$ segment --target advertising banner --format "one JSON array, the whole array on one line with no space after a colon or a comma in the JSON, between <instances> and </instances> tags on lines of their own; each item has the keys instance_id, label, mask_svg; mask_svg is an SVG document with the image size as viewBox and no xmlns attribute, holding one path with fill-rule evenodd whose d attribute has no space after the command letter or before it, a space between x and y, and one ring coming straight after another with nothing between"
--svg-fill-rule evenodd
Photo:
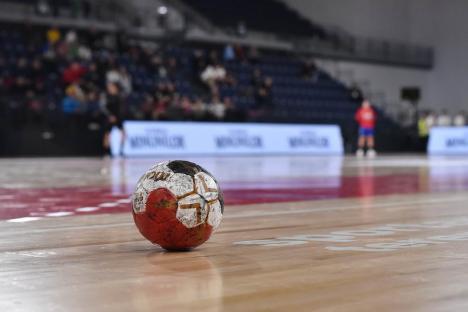
<instances>
[{"instance_id":1,"label":"advertising banner","mask_svg":"<svg viewBox=\"0 0 468 312\"><path fill-rule=\"evenodd\" d=\"M156 122L128 121L123 124L126 135L123 147L123 156L180 155L229 155L276 154L343 155L343 143L339 127L335 125L312 125L278 124L226 123L219 123L209 122L205 123L187 122ZM111 147L113 155L119 155L121 147L120 131L114 129L111 135Z\"/></svg>"},{"instance_id":2,"label":"advertising banner","mask_svg":"<svg viewBox=\"0 0 468 312\"><path fill-rule=\"evenodd\" d=\"M468 155L468 127L435 127L431 129L430 134L428 146L428 153L431 155Z\"/></svg>"}]
</instances>

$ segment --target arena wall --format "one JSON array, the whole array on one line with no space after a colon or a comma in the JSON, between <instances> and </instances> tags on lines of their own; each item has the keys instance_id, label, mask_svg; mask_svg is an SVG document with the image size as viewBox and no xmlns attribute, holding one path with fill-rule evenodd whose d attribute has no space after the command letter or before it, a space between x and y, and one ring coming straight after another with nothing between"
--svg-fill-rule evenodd
<instances>
[{"instance_id":1,"label":"arena wall","mask_svg":"<svg viewBox=\"0 0 468 312\"><path fill-rule=\"evenodd\" d=\"M378 1L366 0L284 0L287 4L299 11L309 18L321 24L338 26L352 34L358 36L384 39L433 46L435 53L435 61L433 69L429 71L397 68L387 66L365 65L361 63L338 62L334 66L339 68L343 71L353 71L356 81L368 81L373 93L384 92L387 103L399 102L400 86L420 86L422 93L421 107L439 110L443 107L454 113L466 107L467 100L466 87L468 83L466 72L468 65L468 42L466 38L468 2L461 0L450 0L450 6L444 5L444 1L432 0L382 0Z\"/></svg>"},{"instance_id":2,"label":"arena wall","mask_svg":"<svg viewBox=\"0 0 468 312\"><path fill-rule=\"evenodd\" d=\"M359 63L354 62L319 59L318 64L337 79L344 82L347 86L351 87L355 83L360 86L365 96L370 98L375 104L384 107L389 113L397 111L401 103L400 96L401 88L406 87L419 87L422 91L420 104L426 103L427 98L426 89L430 73L425 70L413 69L409 69L401 67L393 67L382 65Z\"/></svg>"}]
</instances>

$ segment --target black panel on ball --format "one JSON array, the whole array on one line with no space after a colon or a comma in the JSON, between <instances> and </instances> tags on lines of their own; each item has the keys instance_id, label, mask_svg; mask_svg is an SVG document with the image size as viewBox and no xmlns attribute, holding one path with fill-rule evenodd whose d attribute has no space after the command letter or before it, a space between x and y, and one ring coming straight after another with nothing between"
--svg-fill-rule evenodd
<instances>
[{"instance_id":1,"label":"black panel on ball","mask_svg":"<svg viewBox=\"0 0 468 312\"><path fill-rule=\"evenodd\" d=\"M170 162L169 162L167 166L175 173L180 173L192 176L200 172L208 172L205 170L200 166L194 163L188 161L180 160L175 160Z\"/></svg>"}]
</instances>

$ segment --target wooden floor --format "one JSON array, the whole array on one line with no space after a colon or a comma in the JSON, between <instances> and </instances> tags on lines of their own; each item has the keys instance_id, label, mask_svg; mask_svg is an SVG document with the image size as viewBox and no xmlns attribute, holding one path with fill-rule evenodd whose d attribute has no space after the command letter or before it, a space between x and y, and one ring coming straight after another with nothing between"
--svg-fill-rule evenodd
<instances>
[{"instance_id":1,"label":"wooden floor","mask_svg":"<svg viewBox=\"0 0 468 312\"><path fill-rule=\"evenodd\" d=\"M136 160L106 161L95 159L35 160L0 160L0 285L0 311L302 311L468 311L468 159L430 159L420 156L392 156L369 160L291 157L215 159L192 159L202 164L221 180L228 202L221 227L206 244L190 252L166 252L142 239L133 223L127 198L136 179L152 160ZM96 195L101 192L110 193L102 198ZM256 165L246 170L253 161Z\"/></svg>"}]
</instances>

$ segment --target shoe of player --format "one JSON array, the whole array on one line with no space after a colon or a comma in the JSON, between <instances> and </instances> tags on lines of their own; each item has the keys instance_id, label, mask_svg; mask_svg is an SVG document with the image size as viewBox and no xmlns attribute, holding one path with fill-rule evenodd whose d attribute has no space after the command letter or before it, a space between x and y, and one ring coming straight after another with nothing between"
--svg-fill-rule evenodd
<instances>
[{"instance_id":1,"label":"shoe of player","mask_svg":"<svg viewBox=\"0 0 468 312\"><path fill-rule=\"evenodd\" d=\"M359 149L356 151L356 155L359 159L360 158L364 157L364 151L363 149Z\"/></svg>"},{"instance_id":2,"label":"shoe of player","mask_svg":"<svg viewBox=\"0 0 468 312\"><path fill-rule=\"evenodd\" d=\"M369 151L368 149L367 156L369 158L375 158L377 155L376 151L374 149L370 149Z\"/></svg>"}]
</instances>

